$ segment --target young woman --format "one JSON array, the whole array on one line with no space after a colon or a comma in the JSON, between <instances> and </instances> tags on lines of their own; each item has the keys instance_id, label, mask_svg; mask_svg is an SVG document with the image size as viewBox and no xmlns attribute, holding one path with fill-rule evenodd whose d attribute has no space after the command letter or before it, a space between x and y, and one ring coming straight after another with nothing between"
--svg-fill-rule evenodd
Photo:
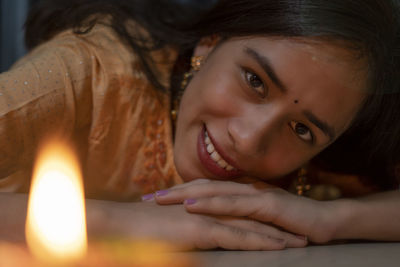
<instances>
[{"instance_id":1,"label":"young woman","mask_svg":"<svg viewBox=\"0 0 400 267\"><path fill-rule=\"evenodd\" d=\"M399 7L396 1L365 0L351 1L213 1L202 7L167 1L45 1L30 13L27 23L27 45L33 50L9 71L0 75L0 170L2 191L27 192L36 148L51 133L60 134L77 144L83 170L87 195L88 229L91 236L106 234L167 239L187 248L276 249L305 246L308 241L322 243L337 239L400 240L400 195L397 184L400 143L399 102ZM14 239L22 235L25 215L26 195L4 193L1 197L2 237ZM307 195L322 199L320 192L331 200L341 195L347 198L325 201L298 196ZM133 200L143 194L144 202L116 202ZM286 183L300 167L300 177ZM286 191L294 186L297 195ZM308 175L303 168L309 164ZM170 190L154 191L173 186Z\"/></svg>"}]
</instances>

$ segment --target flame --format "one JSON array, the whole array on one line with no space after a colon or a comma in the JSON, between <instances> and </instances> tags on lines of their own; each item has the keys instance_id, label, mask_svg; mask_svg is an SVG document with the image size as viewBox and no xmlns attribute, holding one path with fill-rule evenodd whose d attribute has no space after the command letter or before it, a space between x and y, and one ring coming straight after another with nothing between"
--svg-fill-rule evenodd
<instances>
[{"instance_id":1,"label":"flame","mask_svg":"<svg viewBox=\"0 0 400 267\"><path fill-rule=\"evenodd\" d=\"M38 259L46 261L59 261L64 262L78 259L84 256L87 250L87 243L85 209L84 195L82 179L78 162L73 152L65 143L53 141L42 147L35 165L28 204L28 209L26 225L26 240L31 251Z\"/></svg>"}]
</instances>

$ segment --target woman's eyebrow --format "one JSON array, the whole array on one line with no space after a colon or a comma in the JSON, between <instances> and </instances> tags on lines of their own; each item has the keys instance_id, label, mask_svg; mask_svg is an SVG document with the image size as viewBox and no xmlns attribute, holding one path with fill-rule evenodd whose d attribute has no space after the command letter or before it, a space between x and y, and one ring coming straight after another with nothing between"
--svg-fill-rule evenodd
<instances>
[{"instance_id":1,"label":"woman's eyebrow","mask_svg":"<svg viewBox=\"0 0 400 267\"><path fill-rule=\"evenodd\" d=\"M308 120L318 128L327 136L329 137L331 143L334 140L336 135L335 132L334 128L327 123L320 119L315 116L311 111L305 110L304 109L303 113Z\"/></svg>"},{"instance_id":2,"label":"woman's eyebrow","mask_svg":"<svg viewBox=\"0 0 400 267\"><path fill-rule=\"evenodd\" d=\"M288 91L281 80L279 79L270 62L268 58L258 53L255 49L245 46L243 52L253 58L261 67L270 78L275 85L284 93ZM334 128L327 123L315 116L311 111L305 110L303 113L307 119L324 133L329 138L331 143L335 138L335 132Z\"/></svg>"},{"instance_id":3,"label":"woman's eyebrow","mask_svg":"<svg viewBox=\"0 0 400 267\"><path fill-rule=\"evenodd\" d=\"M279 79L270 62L268 58L258 53L255 49L245 46L243 52L253 58L261 67L264 71L270 78L275 85L283 92L281 93L286 93L288 89L284 86L283 82Z\"/></svg>"}]
</instances>

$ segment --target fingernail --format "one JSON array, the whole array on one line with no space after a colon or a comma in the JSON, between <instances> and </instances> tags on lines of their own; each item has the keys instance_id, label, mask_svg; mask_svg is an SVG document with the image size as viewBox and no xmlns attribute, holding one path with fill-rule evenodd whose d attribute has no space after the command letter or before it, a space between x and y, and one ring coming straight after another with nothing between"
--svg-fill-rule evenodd
<instances>
[{"instance_id":1,"label":"fingernail","mask_svg":"<svg viewBox=\"0 0 400 267\"><path fill-rule=\"evenodd\" d=\"M295 235L296 237L297 238L302 240L303 241L307 241L307 236L303 235Z\"/></svg>"},{"instance_id":2,"label":"fingernail","mask_svg":"<svg viewBox=\"0 0 400 267\"><path fill-rule=\"evenodd\" d=\"M156 192L156 196L163 196L167 195L169 191L167 190L161 190Z\"/></svg>"},{"instance_id":3,"label":"fingernail","mask_svg":"<svg viewBox=\"0 0 400 267\"><path fill-rule=\"evenodd\" d=\"M187 205L191 205L196 203L197 202L196 199L187 199L183 202Z\"/></svg>"},{"instance_id":4,"label":"fingernail","mask_svg":"<svg viewBox=\"0 0 400 267\"><path fill-rule=\"evenodd\" d=\"M154 199L154 194L147 194L145 195L144 195L141 197L142 201L149 201Z\"/></svg>"}]
</instances>

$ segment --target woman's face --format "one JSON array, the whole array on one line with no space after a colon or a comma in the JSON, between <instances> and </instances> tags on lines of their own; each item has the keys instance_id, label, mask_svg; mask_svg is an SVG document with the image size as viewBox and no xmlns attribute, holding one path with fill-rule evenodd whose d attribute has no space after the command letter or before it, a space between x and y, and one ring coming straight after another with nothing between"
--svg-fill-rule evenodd
<instances>
[{"instance_id":1,"label":"woman's face","mask_svg":"<svg viewBox=\"0 0 400 267\"><path fill-rule=\"evenodd\" d=\"M343 48L325 43L313 43L290 39L260 37L229 39L216 47L198 46L194 55L205 55L206 59L201 68L194 76L187 87L182 98L179 111L174 147L174 155L177 171L185 181L201 178L218 179L231 179L242 176L248 176L267 180L285 175L300 167L330 144L349 127L365 96L365 74L361 60L355 60L348 51Z\"/></svg>"}]
</instances>

